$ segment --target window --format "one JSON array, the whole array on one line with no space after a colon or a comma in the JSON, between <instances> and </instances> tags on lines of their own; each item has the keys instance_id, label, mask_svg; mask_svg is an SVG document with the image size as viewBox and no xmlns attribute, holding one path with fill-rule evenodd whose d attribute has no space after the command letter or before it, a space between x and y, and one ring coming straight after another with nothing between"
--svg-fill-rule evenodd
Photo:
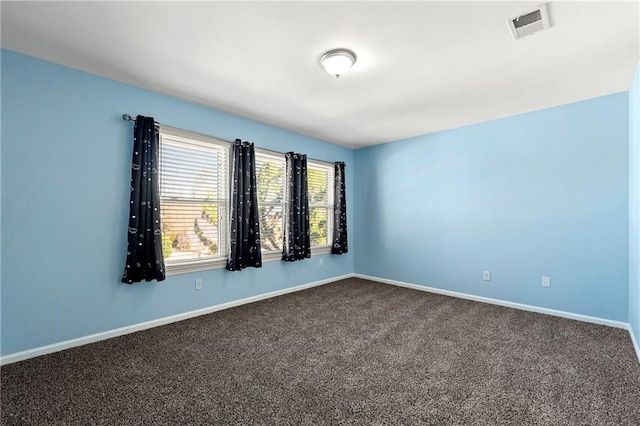
<instances>
[{"instance_id":1,"label":"window","mask_svg":"<svg viewBox=\"0 0 640 426\"><path fill-rule=\"evenodd\" d=\"M284 223L285 201L285 162L284 155L263 150L256 149L256 168L261 237L263 254L268 256L272 252L274 258L279 257L282 252ZM333 164L316 161L308 160L308 181L311 245L314 252L329 252L331 244L331 233L333 222L333 178L334 171Z\"/></svg>"},{"instance_id":2,"label":"window","mask_svg":"<svg viewBox=\"0 0 640 426\"><path fill-rule=\"evenodd\" d=\"M258 197L257 198L259 210L261 241L263 254L274 253L274 258L282 254L285 200L285 160L283 154L275 154L262 150L256 149L256 170Z\"/></svg>"},{"instance_id":3,"label":"window","mask_svg":"<svg viewBox=\"0 0 640 426\"><path fill-rule=\"evenodd\" d=\"M160 126L160 194L163 252L168 275L225 266L229 251L229 217L230 147L229 143L206 136L165 126ZM256 148L256 170L262 251L265 260L280 258L282 253L284 230L285 192L285 158L282 154ZM333 217L333 164L308 160L308 181L311 242L313 253L330 252Z\"/></svg>"},{"instance_id":4,"label":"window","mask_svg":"<svg viewBox=\"0 0 640 426\"><path fill-rule=\"evenodd\" d=\"M316 161L312 160L308 160L308 167L307 171L308 179L309 206L310 226L310 238L312 248L316 248L315 252L330 252L333 224L334 170L333 164Z\"/></svg>"},{"instance_id":5,"label":"window","mask_svg":"<svg viewBox=\"0 0 640 426\"><path fill-rule=\"evenodd\" d=\"M228 253L228 228L229 144L206 136L161 126L160 131L161 142L160 157L160 194L163 253L168 274L208 269L225 263Z\"/></svg>"}]
</instances>

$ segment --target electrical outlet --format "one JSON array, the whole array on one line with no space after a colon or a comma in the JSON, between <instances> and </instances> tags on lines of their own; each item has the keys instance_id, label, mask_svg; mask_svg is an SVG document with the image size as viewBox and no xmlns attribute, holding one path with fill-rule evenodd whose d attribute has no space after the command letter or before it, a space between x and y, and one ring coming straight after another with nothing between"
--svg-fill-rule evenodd
<instances>
[{"instance_id":1,"label":"electrical outlet","mask_svg":"<svg viewBox=\"0 0 640 426\"><path fill-rule=\"evenodd\" d=\"M320 258L318 263L319 265L319 267L323 267L323 260L324 259Z\"/></svg>"},{"instance_id":2,"label":"electrical outlet","mask_svg":"<svg viewBox=\"0 0 640 426\"><path fill-rule=\"evenodd\" d=\"M491 279L491 275L490 271L483 271L482 275L482 279L485 281L490 281Z\"/></svg>"},{"instance_id":3,"label":"electrical outlet","mask_svg":"<svg viewBox=\"0 0 640 426\"><path fill-rule=\"evenodd\" d=\"M202 279L196 279L195 282L195 290L202 290L203 287L203 283Z\"/></svg>"},{"instance_id":4,"label":"electrical outlet","mask_svg":"<svg viewBox=\"0 0 640 426\"><path fill-rule=\"evenodd\" d=\"M550 287L550 277L542 277L542 286L545 287Z\"/></svg>"}]
</instances>

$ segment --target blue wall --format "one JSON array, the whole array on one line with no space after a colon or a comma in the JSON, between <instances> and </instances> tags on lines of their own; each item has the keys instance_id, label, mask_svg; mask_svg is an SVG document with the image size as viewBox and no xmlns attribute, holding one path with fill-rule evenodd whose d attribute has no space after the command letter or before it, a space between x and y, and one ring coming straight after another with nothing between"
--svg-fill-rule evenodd
<instances>
[{"instance_id":1,"label":"blue wall","mask_svg":"<svg viewBox=\"0 0 640 426\"><path fill-rule=\"evenodd\" d=\"M636 339L640 343L640 64L635 75L629 95L629 322Z\"/></svg>"},{"instance_id":2,"label":"blue wall","mask_svg":"<svg viewBox=\"0 0 640 426\"><path fill-rule=\"evenodd\" d=\"M353 255L323 255L324 266L319 268L318 257L296 263L266 262L263 268L232 273L222 269L169 277L162 283L142 283L131 286L119 283L125 259L132 125L121 120L122 113L152 115L161 123L229 139L240 138L252 141L258 146L283 152L293 150L306 153L312 158L346 162L349 227L353 228L353 151L269 126L8 51L2 50L2 233L2 297L1 302L3 355L251 296L353 272ZM193 282L198 276L204 279L204 290L195 292Z\"/></svg>"},{"instance_id":3,"label":"blue wall","mask_svg":"<svg viewBox=\"0 0 640 426\"><path fill-rule=\"evenodd\" d=\"M355 214L356 218L355 271L363 274L547 308L628 322L628 93L622 93L363 149L356 151ZM483 270L491 270L492 280L485 283L480 277ZM551 288L541 287L541 276L551 276Z\"/></svg>"}]
</instances>

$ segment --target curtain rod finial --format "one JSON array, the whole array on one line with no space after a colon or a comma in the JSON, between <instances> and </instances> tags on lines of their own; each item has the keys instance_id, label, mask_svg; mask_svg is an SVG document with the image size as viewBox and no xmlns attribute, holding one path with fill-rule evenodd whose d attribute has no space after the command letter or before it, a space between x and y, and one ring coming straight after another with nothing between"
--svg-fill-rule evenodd
<instances>
[{"instance_id":1,"label":"curtain rod finial","mask_svg":"<svg viewBox=\"0 0 640 426\"><path fill-rule=\"evenodd\" d=\"M128 114L123 114L122 117L123 120L126 121L134 121L134 119Z\"/></svg>"}]
</instances>

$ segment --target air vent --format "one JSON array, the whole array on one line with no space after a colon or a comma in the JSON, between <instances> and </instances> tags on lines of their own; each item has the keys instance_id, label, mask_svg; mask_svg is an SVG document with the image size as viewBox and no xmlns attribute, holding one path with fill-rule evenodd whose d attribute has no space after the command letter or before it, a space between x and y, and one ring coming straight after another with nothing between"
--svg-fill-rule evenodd
<instances>
[{"instance_id":1,"label":"air vent","mask_svg":"<svg viewBox=\"0 0 640 426\"><path fill-rule=\"evenodd\" d=\"M533 10L508 20L508 24L515 40L525 36L530 35L548 28L550 27L550 23L547 8L547 4L543 4Z\"/></svg>"}]
</instances>

